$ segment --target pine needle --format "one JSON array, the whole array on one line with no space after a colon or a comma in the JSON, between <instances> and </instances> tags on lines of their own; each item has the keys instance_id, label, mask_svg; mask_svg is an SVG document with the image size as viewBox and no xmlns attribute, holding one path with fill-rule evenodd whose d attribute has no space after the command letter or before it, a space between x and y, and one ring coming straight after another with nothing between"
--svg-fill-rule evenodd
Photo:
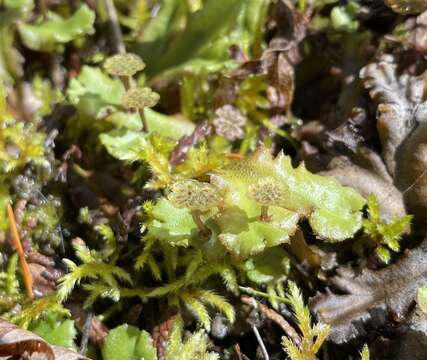
<instances>
[{"instance_id":1,"label":"pine needle","mask_svg":"<svg viewBox=\"0 0 427 360\"><path fill-rule=\"evenodd\" d=\"M33 290L33 279L27 261L26 262L24 251L22 245L17 228L15 217L13 210L10 204L7 204L7 213L10 224L10 228L11 236L14 242L15 247L19 257L26 293L29 299L34 299Z\"/></svg>"}]
</instances>

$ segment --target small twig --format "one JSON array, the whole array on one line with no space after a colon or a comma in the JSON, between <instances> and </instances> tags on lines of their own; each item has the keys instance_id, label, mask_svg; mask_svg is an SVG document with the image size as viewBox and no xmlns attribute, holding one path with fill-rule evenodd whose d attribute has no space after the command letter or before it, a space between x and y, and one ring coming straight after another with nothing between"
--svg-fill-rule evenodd
<instances>
[{"instance_id":1,"label":"small twig","mask_svg":"<svg viewBox=\"0 0 427 360\"><path fill-rule=\"evenodd\" d=\"M148 125L144 111L144 109L140 109L138 110L139 114L142 124L142 131L148 133L149 130Z\"/></svg>"},{"instance_id":2,"label":"small twig","mask_svg":"<svg viewBox=\"0 0 427 360\"><path fill-rule=\"evenodd\" d=\"M84 325L82 333L82 337L80 346L79 353L84 356L86 354L87 350L88 341L89 339L92 326L92 322L94 315L92 311L90 311L87 315Z\"/></svg>"},{"instance_id":3,"label":"small twig","mask_svg":"<svg viewBox=\"0 0 427 360\"><path fill-rule=\"evenodd\" d=\"M265 360L269 360L269 355L266 348L264 343L256 326L252 324L251 326L252 330L253 331L260 346L264 359Z\"/></svg>"},{"instance_id":4,"label":"small twig","mask_svg":"<svg viewBox=\"0 0 427 360\"><path fill-rule=\"evenodd\" d=\"M418 178L414 180L414 182L405 189L402 193L403 194L404 194L413 188L427 173L427 169L426 168Z\"/></svg>"},{"instance_id":5,"label":"small twig","mask_svg":"<svg viewBox=\"0 0 427 360\"><path fill-rule=\"evenodd\" d=\"M122 33L119 22L117 14L113 0L104 0L105 5L108 17L110 22L112 33L111 39L115 54L116 53L122 54L126 53L126 49L124 45Z\"/></svg>"},{"instance_id":6,"label":"small twig","mask_svg":"<svg viewBox=\"0 0 427 360\"><path fill-rule=\"evenodd\" d=\"M172 166L176 166L184 162L186 158L188 153L191 149L211 132L211 127L208 121L206 120L196 126L193 132L189 135L183 137L173 151L170 158L170 163Z\"/></svg>"},{"instance_id":7,"label":"small twig","mask_svg":"<svg viewBox=\"0 0 427 360\"><path fill-rule=\"evenodd\" d=\"M46 0L39 0L39 5L40 11L44 19L45 18L46 18L47 13L48 9L47 5Z\"/></svg>"},{"instance_id":8,"label":"small twig","mask_svg":"<svg viewBox=\"0 0 427 360\"><path fill-rule=\"evenodd\" d=\"M234 346L234 351L236 356L236 360L250 360L246 355L241 352L240 346L237 342Z\"/></svg>"},{"instance_id":9,"label":"small twig","mask_svg":"<svg viewBox=\"0 0 427 360\"><path fill-rule=\"evenodd\" d=\"M300 345L301 343L301 339L297 332L281 315L272 309L261 303L257 302L254 298L247 296L241 296L241 301L246 304L253 306L256 304L256 308L268 319L272 321L278 325L285 333L288 336L293 340L295 344Z\"/></svg>"},{"instance_id":10,"label":"small twig","mask_svg":"<svg viewBox=\"0 0 427 360\"><path fill-rule=\"evenodd\" d=\"M234 346L234 351L236 356L236 360L243 360L242 354L240 348L240 347L238 343L237 342Z\"/></svg>"},{"instance_id":11,"label":"small twig","mask_svg":"<svg viewBox=\"0 0 427 360\"><path fill-rule=\"evenodd\" d=\"M29 267L25 257L24 251L22 245L17 228L16 222L13 210L10 204L7 204L7 213L10 224L10 228L11 236L14 242L16 250L18 254L22 271L24 283L26 291L28 298L33 299L34 295L33 294L33 278Z\"/></svg>"},{"instance_id":12,"label":"small twig","mask_svg":"<svg viewBox=\"0 0 427 360\"><path fill-rule=\"evenodd\" d=\"M225 159L226 158L233 159L237 159L241 160L244 159L244 155L236 153L228 153L224 154Z\"/></svg>"}]
</instances>

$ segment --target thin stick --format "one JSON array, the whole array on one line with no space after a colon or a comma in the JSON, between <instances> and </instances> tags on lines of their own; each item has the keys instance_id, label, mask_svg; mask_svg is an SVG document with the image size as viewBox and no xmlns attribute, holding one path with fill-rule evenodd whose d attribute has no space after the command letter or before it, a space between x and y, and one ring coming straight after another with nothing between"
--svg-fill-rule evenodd
<instances>
[{"instance_id":1,"label":"thin stick","mask_svg":"<svg viewBox=\"0 0 427 360\"><path fill-rule=\"evenodd\" d=\"M88 343L92 326L92 323L94 315L92 311L91 310L88 314L83 326L82 337L79 352L82 356L86 355Z\"/></svg>"},{"instance_id":2,"label":"thin stick","mask_svg":"<svg viewBox=\"0 0 427 360\"><path fill-rule=\"evenodd\" d=\"M238 160L244 159L244 155L236 153L228 153L224 154L225 159L226 158L233 159L240 159Z\"/></svg>"},{"instance_id":3,"label":"thin stick","mask_svg":"<svg viewBox=\"0 0 427 360\"><path fill-rule=\"evenodd\" d=\"M147 121L145 116L144 109L139 109L139 112L138 110L142 123L142 131L148 133L149 130L148 127Z\"/></svg>"},{"instance_id":4,"label":"thin stick","mask_svg":"<svg viewBox=\"0 0 427 360\"><path fill-rule=\"evenodd\" d=\"M107 13L110 23L112 31L112 44L114 48L114 52L117 53L122 54L126 53L126 49L124 45L123 38L118 18L116 10L114 5L113 0L104 0L105 5Z\"/></svg>"},{"instance_id":5,"label":"thin stick","mask_svg":"<svg viewBox=\"0 0 427 360\"><path fill-rule=\"evenodd\" d=\"M402 194L404 194L413 188L427 173L427 169L425 170L424 170L422 174L416 179L415 180L412 184L403 191Z\"/></svg>"},{"instance_id":6,"label":"thin stick","mask_svg":"<svg viewBox=\"0 0 427 360\"><path fill-rule=\"evenodd\" d=\"M253 306L256 304L256 308L268 319L272 321L278 325L285 333L288 336L293 340L295 344L300 345L301 343L301 338L293 327L278 313L272 309L261 303L257 302L254 298L247 296L241 296L241 301L246 304Z\"/></svg>"},{"instance_id":7,"label":"thin stick","mask_svg":"<svg viewBox=\"0 0 427 360\"><path fill-rule=\"evenodd\" d=\"M24 252L19 235L13 210L10 204L7 204L7 213L10 224L10 228L11 236L14 242L19 258L23 276L24 283L26 291L28 298L33 299L34 295L33 294L33 279L27 262L26 261Z\"/></svg>"},{"instance_id":8,"label":"thin stick","mask_svg":"<svg viewBox=\"0 0 427 360\"><path fill-rule=\"evenodd\" d=\"M234 346L234 351L236 356L236 360L243 360L239 344L237 342Z\"/></svg>"},{"instance_id":9,"label":"thin stick","mask_svg":"<svg viewBox=\"0 0 427 360\"><path fill-rule=\"evenodd\" d=\"M264 359L265 360L269 360L269 355L266 348L264 343L260 335L258 330L255 325L251 325L253 331L260 346Z\"/></svg>"},{"instance_id":10,"label":"thin stick","mask_svg":"<svg viewBox=\"0 0 427 360\"><path fill-rule=\"evenodd\" d=\"M47 9L47 5L46 0L39 0L39 5L40 11L44 19L45 18L46 18L48 7Z\"/></svg>"},{"instance_id":11,"label":"thin stick","mask_svg":"<svg viewBox=\"0 0 427 360\"><path fill-rule=\"evenodd\" d=\"M240 346L237 342L234 346L234 351L236 356L236 360L250 360L246 355L241 352Z\"/></svg>"}]
</instances>

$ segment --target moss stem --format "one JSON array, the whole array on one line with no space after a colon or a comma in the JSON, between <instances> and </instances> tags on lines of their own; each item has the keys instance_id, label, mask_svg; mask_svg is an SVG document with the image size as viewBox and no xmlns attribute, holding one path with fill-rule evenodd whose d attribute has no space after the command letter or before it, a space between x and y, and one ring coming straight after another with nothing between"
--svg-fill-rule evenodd
<instances>
[{"instance_id":1,"label":"moss stem","mask_svg":"<svg viewBox=\"0 0 427 360\"><path fill-rule=\"evenodd\" d=\"M134 87L134 80L132 77L128 76L120 76L120 79L124 86L126 90L127 91L132 88L133 85ZM138 111L142 124L142 131L146 133L148 133L148 126L145 115L144 110L145 109L138 109Z\"/></svg>"},{"instance_id":2,"label":"moss stem","mask_svg":"<svg viewBox=\"0 0 427 360\"><path fill-rule=\"evenodd\" d=\"M132 84L132 77L128 76L121 76L119 77L124 86L126 91L127 91L131 88Z\"/></svg>"},{"instance_id":3,"label":"moss stem","mask_svg":"<svg viewBox=\"0 0 427 360\"><path fill-rule=\"evenodd\" d=\"M138 111L141 119L142 125L142 131L148 133L149 130L144 111L144 109L139 109Z\"/></svg>"},{"instance_id":4,"label":"moss stem","mask_svg":"<svg viewBox=\"0 0 427 360\"><path fill-rule=\"evenodd\" d=\"M192 210L191 213L193 220L199 229L201 234L205 237L209 237L211 233L210 229L203 223L200 216L201 214L199 210Z\"/></svg>"},{"instance_id":5,"label":"moss stem","mask_svg":"<svg viewBox=\"0 0 427 360\"><path fill-rule=\"evenodd\" d=\"M261 211L260 220L264 222L269 222L271 219L271 217L268 212L268 207L267 205L263 205L262 207L261 205Z\"/></svg>"}]
</instances>

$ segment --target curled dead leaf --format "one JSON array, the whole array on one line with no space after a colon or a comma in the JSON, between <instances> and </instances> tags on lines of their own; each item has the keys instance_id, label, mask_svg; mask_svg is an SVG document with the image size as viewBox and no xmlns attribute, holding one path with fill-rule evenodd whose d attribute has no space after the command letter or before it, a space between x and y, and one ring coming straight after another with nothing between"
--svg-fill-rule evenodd
<instances>
[{"instance_id":1,"label":"curled dead leaf","mask_svg":"<svg viewBox=\"0 0 427 360\"><path fill-rule=\"evenodd\" d=\"M21 329L15 325L3 320L0 320L0 360L5 360L13 356L14 359L24 359L55 360L90 360L90 359L81 355L70 349L55 346L51 346L40 337L29 331Z\"/></svg>"},{"instance_id":2,"label":"curled dead leaf","mask_svg":"<svg viewBox=\"0 0 427 360\"><path fill-rule=\"evenodd\" d=\"M427 237L422 244L413 250L398 262L386 268L376 271L364 268L359 272L349 268L340 268L337 275L330 280L330 285L339 291L342 295L335 294L328 290L326 294L318 294L309 301L312 310L320 321L331 325L329 340L338 344L347 342L356 337L365 335L367 325L378 327L385 323L388 314L393 314L393 318L398 320L404 317L415 298L418 288L426 283L427 277L427 263L425 259L427 255Z\"/></svg>"},{"instance_id":3,"label":"curled dead leaf","mask_svg":"<svg viewBox=\"0 0 427 360\"><path fill-rule=\"evenodd\" d=\"M397 65L393 56L388 55L382 57L378 62L369 64L361 70L360 76L364 83L365 88L368 89L371 97L378 105L377 128L381 141L383 152L383 157L389 172L394 176L396 165L396 153L404 141L417 125L417 123L422 121L426 118L427 112L427 103L424 98L425 84L425 74L417 77L404 74L398 75Z\"/></svg>"},{"instance_id":4,"label":"curled dead leaf","mask_svg":"<svg viewBox=\"0 0 427 360\"><path fill-rule=\"evenodd\" d=\"M358 191L362 196L366 197L371 194L375 195L379 201L381 213L384 219L389 219L406 215L405 207L402 194L393 184L393 180L388 173L382 160L376 152L363 148L351 159L346 157L336 157L330 162L328 170L320 173L326 175L331 176L338 180L342 185L349 186Z\"/></svg>"},{"instance_id":5,"label":"curled dead leaf","mask_svg":"<svg viewBox=\"0 0 427 360\"><path fill-rule=\"evenodd\" d=\"M405 45L416 50L417 51L423 53L427 53L427 10L414 19L409 19L407 25L406 23L406 28L409 32L409 34L405 41Z\"/></svg>"},{"instance_id":6,"label":"curled dead leaf","mask_svg":"<svg viewBox=\"0 0 427 360\"><path fill-rule=\"evenodd\" d=\"M404 199L409 211L419 219L427 219L427 123L421 123L406 140L398 154L398 161L396 171L395 182L399 188L404 192ZM427 115L424 120L427 121Z\"/></svg>"}]
</instances>

